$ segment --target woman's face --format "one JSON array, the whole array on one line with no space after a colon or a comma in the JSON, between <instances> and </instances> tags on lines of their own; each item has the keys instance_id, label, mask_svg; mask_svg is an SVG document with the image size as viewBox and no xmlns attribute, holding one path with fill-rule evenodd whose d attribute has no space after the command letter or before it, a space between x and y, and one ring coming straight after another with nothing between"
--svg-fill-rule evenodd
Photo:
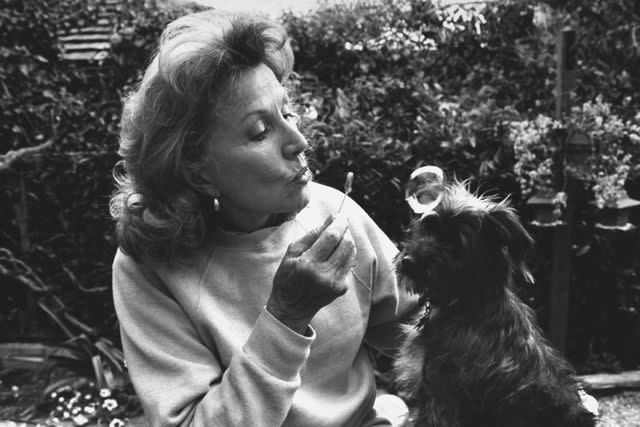
<instances>
[{"instance_id":1,"label":"woman's face","mask_svg":"<svg viewBox=\"0 0 640 427\"><path fill-rule=\"evenodd\" d=\"M217 125L211 134L210 144L211 166L208 172L215 187L214 193L220 194L220 213L231 226L244 231L252 231L264 226L271 215L297 212L306 206L309 200L309 183L311 176L303 152L309 145L297 128L298 118L289 104L286 93L274 74L266 65L262 64L242 74L237 85L231 87L221 99L222 113Z\"/></svg>"}]
</instances>

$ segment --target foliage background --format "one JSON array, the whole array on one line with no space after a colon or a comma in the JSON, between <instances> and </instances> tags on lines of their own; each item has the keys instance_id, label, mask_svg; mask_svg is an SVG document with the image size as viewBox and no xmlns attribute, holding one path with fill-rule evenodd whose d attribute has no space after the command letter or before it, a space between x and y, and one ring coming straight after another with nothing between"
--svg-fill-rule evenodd
<instances>
[{"instance_id":1,"label":"foliage background","mask_svg":"<svg viewBox=\"0 0 640 427\"><path fill-rule=\"evenodd\" d=\"M558 30L568 24L577 30L578 103L603 95L621 117L632 117L640 108L640 3L633 0L551 0L534 2L513 0L495 3L481 13L456 15L454 10L435 9L425 0L348 6L326 6L306 16L284 15L282 19L293 40L297 64L291 87L303 112L317 111L318 118L304 125L314 148L313 161L317 180L340 189L347 171L355 172L353 196L394 240L399 240L409 219L402 188L411 170L422 164L439 164L448 174L469 179L474 188L510 196L526 218L528 213L512 171L514 160L507 122L555 110L555 41ZM120 342L110 294L110 268L115 248L107 207L112 187L111 169L116 161L121 97L136 83L165 23L190 9L157 8L150 2L131 0L118 16L115 31L123 36L102 64L74 64L58 59L57 31L97 21L97 11L80 0L0 0L0 153L35 145L53 137L54 146L34 161L20 163L1 175L0 243L29 265L65 304L65 309L94 328L98 334ZM638 313L617 310L623 296L627 305L640 309L637 290L640 261L631 255L623 267L616 248L637 244L637 235L622 236L623 242L592 232L589 212L584 213L576 247L572 281L569 356L584 371L629 367L640 360L640 348L623 344L640 335ZM15 276L2 275L0 285L7 298L0 305L0 340L55 339L61 335L30 307L28 293ZM547 232L536 232L539 250L535 265L538 286L523 293L545 320L551 238ZM27 191L30 248L22 252L16 211L21 175ZM627 184L630 197L640 198L640 184L636 168ZM616 332L623 323L631 337ZM613 272L624 271L625 286Z\"/></svg>"}]
</instances>

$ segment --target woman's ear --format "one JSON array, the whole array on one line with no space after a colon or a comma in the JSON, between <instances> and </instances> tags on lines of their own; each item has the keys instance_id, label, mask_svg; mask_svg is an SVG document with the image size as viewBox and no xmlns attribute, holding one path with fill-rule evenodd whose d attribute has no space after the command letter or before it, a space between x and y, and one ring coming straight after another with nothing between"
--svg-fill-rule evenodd
<instances>
[{"instance_id":1,"label":"woman's ear","mask_svg":"<svg viewBox=\"0 0 640 427\"><path fill-rule=\"evenodd\" d=\"M193 189L199 193L214 197L219 197L221 193L220 189L216 183L216 170L214 162L210 160L203 159L196 163L191 164L186 166L186 178L187 182Z\"/></svg>"}]
</instances>

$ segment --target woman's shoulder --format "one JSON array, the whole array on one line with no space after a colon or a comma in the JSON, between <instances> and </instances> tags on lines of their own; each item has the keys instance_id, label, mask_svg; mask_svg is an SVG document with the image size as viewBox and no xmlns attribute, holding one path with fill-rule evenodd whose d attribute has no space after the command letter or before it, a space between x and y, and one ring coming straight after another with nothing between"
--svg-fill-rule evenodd
<instances>
[{"instance_id":1,"label":"woman's shoulder","mask_svg":"<svg viewBox=\"0 0 640 427\"><path fill-rule=\"evenodd\" d=\"M135 259L126 253L119 247L113 259L112 270L112 276L114 285L121 280L134 278L138 281L147 283L155 287L165 287L167 283L178 281L197 280L193 277L198 277L207 266L209 260L208 253L201 251L194 252L192 257L186 260L171 262L145 257L141 259Z\"/></svg>"},{"instance_id":2,"label":"woman's shoulder","mask_svg":"<svg viewBox=\"0 0 640 427\"><path fill-rule=\"evenodd\" d=\"M332 187L315 182L310 182L312 198L310 204L313 208L326 210L330 213L335 213L340 206L344 193Z\"/></svg>"},{"instance_id":3,"label":"woman's shoulder","mask_svg":"<svg viewBox=\"0 0 640 427\"><path fill-rule=\"evenodd\" d=\"M157 271L154 267L154 263L148 260L136 259L128 254L120 248L118 248L114 257L112 265L112 282L114 287L127 287L131 281L139 283L144 282L158 287L160 283Z\"/></svg>"}]
</instances>

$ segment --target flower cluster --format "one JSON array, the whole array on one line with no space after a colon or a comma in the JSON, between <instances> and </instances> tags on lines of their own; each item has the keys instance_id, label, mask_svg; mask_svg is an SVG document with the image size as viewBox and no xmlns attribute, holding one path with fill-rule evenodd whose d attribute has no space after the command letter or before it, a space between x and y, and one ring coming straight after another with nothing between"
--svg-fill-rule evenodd
<instances>
[{"instance_id":1,"label":"flower cluster","mask_svg":"<svg viewBox=\"0 0 640 427\"><path fill-rule=\"evenodd\" d=\"M574 108L570 116L570 125L575 129L581 129L589 135L595 148L595 153L588 159L588 169L591 175L586 178L593 182L592 189L594 193L596 205L600 208L616 206L616 202L627 197L624 187L631 170L631 164L638 164L634 156L640 147L640 115L626 121L611 112L611 105L603 101L602 97L598 96L594 102L586 102L580 107Z\"/></svg>"},{"instance_id":2,"label":"flower cluster","mask_svg":"<svg viewBox=\"0 0 640 427\"><path fill-rule=\"evenodd\" d=\"M379 37L356 43L347 42L343 45L346 50L359 51L366 49L370 51L378 51L384 48L391 51L398 51L406 49L413 51L437 50L437 44L435 40L424 35L426 31L426 23L421 28L414 30L398 27L385 26L382 31Z\"/></svg>"},{"instance_id":3,"label":"flower cluster","mask_svg":"<svg viewBox=\"0 0 640 427\"><path fill-rule=\"evenodd\" d=\"M85 382L73 387L69 385L62 386L48 395L45 405L51 409L45 425L53 425L70 424L78 426L83 426L91 424L106 424L110 427L123 427L127 416L135 412L137 408L133 408L128 404L131 399L126 393L103 388L98 390L93 382Z\"/></svg>"},{"instance_id":4,"label":"flower cluster","mask_svg":"<svg viewBox=\"0 0 640 427\"><path fill-rule=\"evenodd\" d=\"M534 12L532 21L535 26L541 29L545 30L549 28L552 24L552 19L553 9L548 5L544 3L538 3L533 8L533 12Z\"/></svg>"},{"instance_id":5,"label":"flower cluster","mask_svg":"<svg viewBox=\"0 0 640 427\"><path fill-rule=\"evenodd\" d=\"M438 42L433 38L426 35L434 33L427 23L423 23L417 28L410 28L404 19L400 19L391 26L387 25L383 27L379 36L365 41L352 42L348 41L344 43L344 49L351 51L379 51L383 49L391 51L410 51L414 52L427 51L434 51L438 49ZM485 3L467 5L453 5L437 10L436 14L441 26L440 38L444 40L449 34L466 30L470 28L479 36L482 32L482 26L487 22L483 12L486 7Z\"/></svg>"},{"instance_id":6,"label":"flower cluster","mask_svg":"<svg viewBox=\"0 0 640 427\"><path fill-rule=\"evenodd\" d=\"M443 28L453 32L460 31L464 31L467 29L467 25L471 25L476 34L480 35L482 32L482 25L487 22L483 13L486 8L486 3L477 3L479 4L459 5L455 4L436 11L437 16L441 22Z\"/></svg>"},{"instance_id":7,"label":"flower cluster","mask_svg":"<svg viewBox=\"0 0 640 427\"><path fill-rule=\"evenodd\" d=\"M559 145L549 143L549 136L553 130L562 127L559 122L544 115L540 115L533 120L525 120L511 123L510 137L514 144L514 153L516 160L514 171L520 186L521 192L524 197L531 196L534 190L543 193L551 194L556 186L553 168L554 159L561 148Z\"/></svg>"},{"instance_id":8,"label":"flower cluster","mask_svg":"<svg viewBox=\"0 0 640 427\"><path fill-rule=\"evenodd\" d=\"M570 117L570 125L575 128L589 133L592 139L603 144L615 143L625 136L627 132L634 134L640 132L640 129L636 128L634 133L634 124L630 121L626 123L618 116L611 113L611 108L610 104L603 102L602 96L598 96L594 102L589 101L583 104L582 107L573 107Z\"/></svg>"},{"instance_id":9,"label":"flower cluster","mask_svg":"<svg viewBox=\"0 0 640 427\"><path fill-rule=\"evenodd\" d=\"M563 127L566 131L566 135L583 134L590 143L592 149L586 160L585 168L577 169L562 164L562 153L565 149L567 137L554 138L554 130L561 129L561 123L541 114L534 120L525 120L511 123L510 135L513 142L516 161L514 171L524 197L530 196L533 192L552 193L554 189L561 188L564 173L572 173L592 185L596 203L599 208L614 206L616 202L627 197L624 186L640 151L640 113L632 119L626 121L612 112L611 105L598 96L594 101L589 101L572 109L565 119ZM557 170L564 171L558 174Z\"/></svg>"},{"instance_id":10,"label":"flower cluster","mask_svg":"<svg viewBox=\"0 0 640 427\"><path fill-rule=\"evenodd\" d=\"M594 193L596 206L600 209L615 206L616 202L627 197L627 193L624 186L630 171L631 154L624 154L621 159L616 159L610 163L615 163L615 167L613 171L606 174L601 170L595 178L595 183L592 188ZM603 161L610 161L611 156L603 156Z\"/></svg>"}]
</instances>

